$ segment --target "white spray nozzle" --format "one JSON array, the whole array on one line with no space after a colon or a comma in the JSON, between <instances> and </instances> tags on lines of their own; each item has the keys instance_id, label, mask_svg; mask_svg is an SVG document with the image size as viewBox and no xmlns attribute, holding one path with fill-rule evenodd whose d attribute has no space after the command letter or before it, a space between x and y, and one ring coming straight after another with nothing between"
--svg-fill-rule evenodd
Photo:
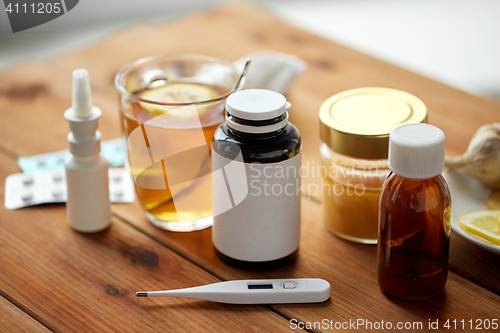
<instances>
[{"instance_id":1,"label":"white spray nozzle","mask_svg":"<svg viewBox=\"0 0 500 333\"><path fill-rule=\"evenodd\" d=\"M94 145L94 143L99 141L100 136L96 136L96 132L98 127L98 120L102 114L102 111L98 108L93 106L88 72L84 69L78 69L73 72L72 101L72 107L66 110L63 116L68 120L70 129L72 133L71 145L74 149L73 155L87 154L82 151L81 154L77 152L75 147L80 146L82 147L88 144ZM99 146L98 143L93 151L99 152Z\"/></svg>"},{"instance_id":2,"label":"white spray nozzle","mask_svg":"<svg viewBox=\"0 0 500 333\"><path fill-rule=\"evenodd\" d=\"M88 71L84 69L78 69L73 71L72 94L72 107L75 117L83 119L87 118L92 116L93 108L91 92Z\"/></svg>"}]
</instances>

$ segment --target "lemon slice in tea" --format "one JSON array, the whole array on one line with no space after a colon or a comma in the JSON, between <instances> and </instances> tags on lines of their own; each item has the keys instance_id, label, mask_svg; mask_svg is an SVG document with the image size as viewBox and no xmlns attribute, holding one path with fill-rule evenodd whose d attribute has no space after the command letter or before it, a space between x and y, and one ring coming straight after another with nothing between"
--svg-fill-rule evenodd
<instances>
[{"instance_id":1,"label":"lemon slice in tea","mask_svg":"<svg viewBox=\"0 0 500 333\"><path fill-rule=\"evenodd\" d=\"M500 231L499 218L500 210L486 210L482 211L478 211L466 214L460 217L459 220L460 227L464 230L472 234L488 241L496 245L500 245Z\"/></svg>"},{"instance_id":2,"label":"lemon slice in tea","mask_svg":"<svg viewBox=\"0 0 500 333\"><path fill-rule=\"evenodd\" d=\"M179 82L168 84L148 90L141 94L141 98L157 102L166 103L193 103L211 100L218 97L217 93L209 86L201 84ZM183 112L176 106L159 105L142 102L140 104L143 109L152 114L156 114L157 115L167 113L173 117L184 118ZM200 116L207 112L208 108L205 106L197 106L198 115Z\"/></svg>"}]
</instances>

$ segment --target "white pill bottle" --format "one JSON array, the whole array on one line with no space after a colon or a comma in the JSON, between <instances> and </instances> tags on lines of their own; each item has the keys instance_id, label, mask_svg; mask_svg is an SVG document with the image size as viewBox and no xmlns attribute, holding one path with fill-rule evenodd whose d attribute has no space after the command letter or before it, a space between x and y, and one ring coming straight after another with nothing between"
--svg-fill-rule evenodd
<instances>
[{"instance_id":1,"label":"white pill bottle","mask_svg":"<svg viewBox=\"0 0 500 333\"><path fill-rule=\"evenodd\" d=\"M214 142L212 152L213 171L212 176L214 223L212 231L214 246L219 257L229 264L245 268L256 269L271 268L291 261L297 257L300 238L300 178L301 156L301 137L296 127L288 121L288 110L291 106L284 96L274 91L259 89L249 89L234 93L228 97L226 104L226 122L220 125L214 134Z\"/></svg>"}]
</instances>

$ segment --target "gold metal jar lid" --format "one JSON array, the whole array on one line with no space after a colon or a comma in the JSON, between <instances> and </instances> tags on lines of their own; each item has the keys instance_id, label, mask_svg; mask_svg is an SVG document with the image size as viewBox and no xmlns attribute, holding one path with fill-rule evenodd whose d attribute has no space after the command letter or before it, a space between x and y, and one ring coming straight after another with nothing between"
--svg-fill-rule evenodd
<instances>
[{"instance_id":1,"label":"gold metal jar lid","mask_svg":"<svg viewBox=\"0 0 500 333\"><path fill-rule=\"evenodd\" d=\"M320 135L322 140L334 151L341 154L359 158L372 159L382 159L387 158L389 137L390 132L399 125L409 123L427 123L427 110L425 104L417 97L406 92L389 88L367 87L347 90L334 95L327 99L320 108Z\"/></svg>"}]
</instances>

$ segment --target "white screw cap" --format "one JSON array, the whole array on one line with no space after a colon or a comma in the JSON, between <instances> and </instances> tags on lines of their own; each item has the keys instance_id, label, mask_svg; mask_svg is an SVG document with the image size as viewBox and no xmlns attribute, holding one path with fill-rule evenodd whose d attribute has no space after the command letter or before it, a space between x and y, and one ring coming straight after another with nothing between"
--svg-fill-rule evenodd
<instances>
[{"instance_id":1,"label":"white screw cap","mask_svg":"<svg viewBox=\"0 0 500 333\"><path fill-rule=\"evenodd\" d=\"M422 123L400 125L391 131L389 141L389 167L391 171L405 178L416 180L430 179L440 174L444 168L445 144L445 135L440 129L434 126Z\"/></svg>"},{"instance_id":2,"label":"white screw cap","mask_svg":"<svg viewBox=\"0 0 500 333\"><path fill-rule=\"evenodd\" d=\"M283 95L274 91L262 89L248 89L233 93L227 98L226 105L227 112L236 117L248 120L257 120L255 121L272 119L282 115L290 108L290 104Z\"/></svg>"}]
</instances>

